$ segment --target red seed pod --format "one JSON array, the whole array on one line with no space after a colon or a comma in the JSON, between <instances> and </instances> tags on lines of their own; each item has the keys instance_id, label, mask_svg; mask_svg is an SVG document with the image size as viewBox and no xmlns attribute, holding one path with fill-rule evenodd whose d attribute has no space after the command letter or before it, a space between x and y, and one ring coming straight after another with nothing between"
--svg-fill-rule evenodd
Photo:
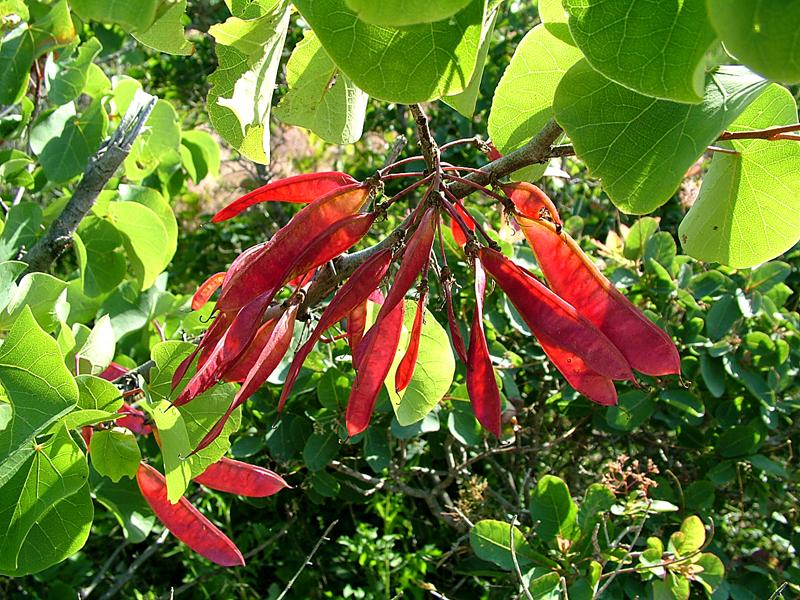
<instances>
[{"instance_id":1,"label":"red seed pod","mask_svg":"<svg viewBox=\"0 0 800 600\"><path fill-rule=\"evenodd\" d=\"M423 324L427 297L427 286L422 288L417 304L414 321L408 346L405 353L398 366L395 379L395 388L398 393L408 387L414 372L419 354L421 336L421 332Z\"/></svg>"},{"instance_id":2,"label":"red seed pod","mask_svg":"<svg viewBox=\"0 0 800 600\"><path fill-rule=\"evenodd\" d=\"M466 364L466 378L467 388L473 410L480 424L499 438L501 434L501 398L496 382L483 327L483 307L486 285L486 277L480 259L475 257L475 289L476 305L474 310L472 326Z\"/></svg>"},{"instance_id":3,"label":"red seed pod","mask_svg":"<svg viewBox=\"0 0 800 600\"><path fill-rule=\"evenodd\" d=\"M467 353L466 348L454 311L452 295L451 282L444 281L442 288L446 303L449 328L453 345L458 356L463 363L467 364Z\"/></svg>"},{"instance_id":4,"label":"red seed pod","mask_svg":"<svg viewBox=\"0 0 800 600\"><path fill-rule=\"evenodd\" d=\"M353 436L365 430L369 424L379 392L393 362L398 347L403 326L404 302L398 302L393 309L383 318L379 318L362 341L358 348L366 347L356 377L348 402L346 413L346 424L349 436Z\"/></svg>"},{"instance_id":5,"label":"red seed pod","mask_svg":"<svg viewBox=\"0 0 800 600\"><path fill-rule=\"evenodd\" d=\"M348 216L334 223L318 236L310 241L306 241L304 249L291 264L287 279L309 271L335 258L350 248L364 237L369 231L377 215L376 213L367 213Z\"/></svg>"},{"instance_id":6,"label":"red seed pod","mask_svg":"<svg viewBox=\"0 0 800 600\"><path fill-rule=\"evenodd\" d=\"M574 307L608 337L622 353L634 369L646 374L656 376L680 373L680 356L670 336L651 321L623 295L612 284L597 268L572 238L565 232L558 233L551 223L519 218L520 225L534 252L541 269L551 289Z\"/></svg>"},{"instance_id":7,"label":"red seed pod","mask_svg":"<svg viewBox=\"0 0 800 600\"><path fill-rule=\"evenodd\" d=\"M222 379L227 382L234 382L241 383L246 379L247 375L253 367L261 352L271 336L277 323L277 319L273 319L263 324L259 329L252 341L242 354L231 366L225 373Z\"/></svg>"},{"instance_id":8,"label":"red seed pod","mask_svg":"<svg viewBox=\"0 0 800 600\"><path fill-rule=\"evenodd\" d=\"M567 351L547 338L543 336L537 338L547 356L574 389L596 403L605 406L611 406L617 404L617 394L612 380L599 374L588 367L583 359L574 354Z\"/></svg>"},{"instance_id":9,"label":"red seed pod","mask_svg":"<svg viewBox=\"0 0 800 600\"><path fill-rule=\"evenodd\" d=\"M241 553L234 543L205 517L184 496L175 504L171 504L167 498L166 482L163 476L151 466L141 462L136 475L139 488L146 501L156 515L173 535L199 554L221 566L244 566L245 562Z\"/></svg>"},{"instance_id":10,"label":"red seed pod","mask_svg":"<svg viewBox=\"0 0 800 600\"><path fill-rule=\"evenodd\" d=\"M378 288L369 295L368 299L356 306L347 316L347 333L348 341L352 354L354 355L359 344L363 337L366 326L367 314L367 301L371 301L376 304L383 304L385 298L382 292Z\"/></svg>"},{"instance_id":11,"label":"red seed pod","mask_svg":"<svg viewBox=\"0 0 800 600\"><path fill-rule=\"evenodd\" d=\"M236 216L249 207L259 203L277 201L299 203L307 203L344 186L358 183L355 179L345 173L337 172L320 172L299 175L275 181L250 192L239 198L221 210L212 218L212 222L221 222Z\"/></svg>"},{"instance_id":12,"label":"red seed pod","mask_svg":"<svg viewBox=\"0 0 800 600\"><path fill-rule=\"evenodd\" d=\"M248 497L268 497L284 489L290 487L282 477L273 471L257 466L223 457L217 462L212 464L200 475L194 478L194 481L215 490Z\"/></svg>"},{"instance_id":13,"label":"red seed pod","mask_svg":"<svg viewBox=\"0 0 800 600\"><path fill-rule=\"evenodd\" d=\"M118 378L128 373L130 370L117 363L111 362L107 368L101 373L100 373L99 377L108 381L113 381Z\"/></svg>"},{"instance_id":14,"label":"red seed pod","mask_svg":"<svg viewBox=\"0 0 800 600\"><path fill-rule=\"evenodd\" d=\"M195 454L209 445L220 435L227 421L234 410L243 404L261 386L277 367L291 345L296 317L299 306L294 304L286 310L278 320L268 340L228 409L201 441L191 454ZM223 373L223 377L227 374Z\"/></svg>"},{"instance_id":15,"label":"red seed pod","mask_svg":"<svg viewBox=\"0 0 800 600\"><path fill-rule=\"evenodd\" d=\"M197 346L187 357L182 360L173 374L171 381L171 389L175 390L179 385L200 350L200 346Z\"/></svg>"},{"instance_id":16,"label":"red seed pod","mask_svg":"<svg viewBox=\"0 0 800 600\"><path fill-rule=\"evenodd\" d=\"M516 210L520 215L537 220L541 220L543 211L560 227L563 225L557 210L553 202L543 191L533 184L525 182L518 182L501 186L505 193L513 202Z\"/></svg>"},{"instance_id":17,"label":"red seed pod","mask_svg":"<svg viewBox=\"0 0 800 600\"><path fill-rule=\"evenodd\" d=\"M378 315L378 319L384 317L395 308L397 304L401 302L420 274L428 265L434 238L438 214L438 208L430 207L425 212L421 218L404 251L403 257L392 285Z\"/></svg>"},{"instance_id":18,"label":"red seed pod","mask_svg":"<svg viewBox=\"0 0 800 600\"><path fill-rule=\"evenodd\" d=\"M147 422L147 418L144 412L125 403L116 411L125 415L116 419L115 424L120 427L126 428L139 435L149 435L152 431L152 427Z\"/></svg>"},{"instance_id":19,"label":"red seed pod","mask_svg":"<svg viewBox=\"0 0 800 600\"><path fill-rule=\"evenodd\" d=\"M450 226L453 237L457 244L462 248L466 245L467 239L467 235L459 224L455 219L451 218L450 221ZM458 203L454 203L455 209L461 216L464 222L470 231L474 231L476 227L472 217Z\"/></svg>"},{"instance_id":20,"label":"red seed pod","mask_svg":"<svg viewBox=\"0 0 800 600\"><path fill-rule=\"evenodd\" d=\"M296 353L288 373L279 402L278 411L282 410L285 403L306 358L324 332L358 307L364 305L366 301L372 294L387 272L392 260L392 249L386 249L371 257L352 273L349 279L335 295L324 311L317 325L307 341Z\"/></svg>"},{"instance_id":21,"label":"red seed pod","mask_svg":"<svg viewBox=\"0 0 800 600\"><path fill-rule=\"evenodd\" d=\"M220 272L211 276L199 286L191 301L191 308L195 311L200 309L205 305L216 290L221 286L226 275L226 272Z\"/></svg>"},{"instance_id":22,"label":"red seed pod","mask_svg":"<svg viewBox=\"0 0 800 600\"><path fill-rule=\"evenodd\" d=\"M231 311L229 312L218 312L212 323L203 336L198 345L198 361L197 368L200 369L205 364L216 345L225 333L235 318L238 311Z\"/></svg>"},{"instance_id":23,"label":"red seed pod","mask_svg":"<svg viewBox=\"0 0 800 600\"><path fill-rule=\"evenodd\" d=\"M254 337L259 327L261 318L273 296L265 294L256 298L238 312L228 328L216 344L204 364L200 366L185 388L174 402L176 406L184 405L219 381L226 369L243 353Z\"/></svg>"},{"instance_id":24,"label":"red seed pod","mask_svg":"<svg viewBox=\"0 0 800 600\"><path fill-rule=\"evenodd\" d=\"M226 278L216 307L223 311L240 309L255 296L266 293L275 293L287 281L287 273L300 264L296 261L307 247L310 240L315 240L331 226L345 218L357 214L369 197L371 187L353 184L337 189L307 205L273 236L269 243L250 253L247 260L237 265L234 274Z\"/></svg>"},{"instance_id":25,"label":"red seed pod","mask_svg":"<svg viewBox=\"0 0 800 600\"><path fill-rule=\"evenodd\" d=\"M541 336L557 342L559 346L583 359L589 368L606 377L621 380L635 380L629 365L624 357L608 338L573 307L500 253L487 247L479 251L482 263L511 301L536 337Z\"/></svg>"}]
</instances>

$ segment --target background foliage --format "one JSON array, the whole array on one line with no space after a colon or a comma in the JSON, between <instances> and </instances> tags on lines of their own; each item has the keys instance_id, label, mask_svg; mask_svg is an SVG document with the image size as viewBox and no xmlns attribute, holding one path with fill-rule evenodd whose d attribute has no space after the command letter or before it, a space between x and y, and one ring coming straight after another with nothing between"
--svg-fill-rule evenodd
<instances>
[{"instance_id":1,"label":"background foliage","mask_svg":"<svg viewBox=\"0 0 800 600\"><path fill-rule=\"evenodd\" d=\"M527 1L504 4L482 41L481 17L459 12L466 34L451 48L448 33L424 27L373 51L389 56L386 71L419 61L408 49L418 37L432 37L459 61L488 53L482 78L465 93L448 64L400 90L374 89L374 82L340 75L320 106L308 108L291 95L329 83L332 61L355 72L373 60L367 52L344 53L353 41L325 37L340 24L314 24L345 4L350 19L364 2L296 2L300 15L278 2L146 2L110 12L93 0L0 3L4 37L0 49L0 194L7 209L0 234L0 425L0 495L13 500L33 529L0 512L1 597L167 597L172 586L176 596L276 598L326 531L330 531L288 592L296 598L506 598L520 593L520 579L535 598L592 598L592 587L610 598L733 598L739 600L800 592L797 437L800 356L797 229L791 212L772 205L766 221L779 230L766 252L739 242L731 256L685 251L732 266L701 262L677 251L685 233L693 234L692 206L722 201L727 155L695 157L718 135L714 127L668 170L661 161L641 178L653 187L630 194L637 181L617 177L630 157L594 164L592 153L619 138L599 120L577 132L587 76L614 79L600 100L610 106L648 106L662 81L641 80L645 91L626 88L593 41L592 2L570 2L587 40L564 41L563 14L539 26L537 7ZM347 441L341 418L352 380L344 341L317 346L280 419L274 410L287 365L235 417L218 444L196 458L208 464L225 452L281 472L295 488L268 499L232 499L191 484L186 494L231 536L248 557L246 569L218 569L163 533L129 476L140 455L160 465L161 453L152 438L99 439L87 466L79 426L111 419L120 405L116 390L97 376L113 361L128 368L155 359L148 393L159 399L189 339L204 331L209 310L190 312L189 295L208 274L224 270L242 250L269 237L297 209L273 204L218 226L208 222L217 208L267 179L309 170L342 169L363 180L380 167L398 134L415 139L413 120L402 103L447 97L426 107L439 142L488 133L503 153L521 146L550 118L555 94L567 97L557 115L582 159L556 159L542 184L567 218L564 226L598 262L609 278L678 341L683 379L645 380L641 387L621 386L619 407L599 408L568 388L501 293L487 296L487 332L504 399L504 444L489 439L471 415L460 363L442 401L418 423L400 424L384 391L370 430ZM143 133L74 236L73 248L47 273L25 274L21 259L68 202L78 178L141 89L158 98ZM749 108L736 108L736 94L763 92L763 81L735 79L723 129L737 130L797 121L797 88L772 86ZM529 89L509 87L515 63L555 46L554 66L567 83ZM535 271L533 256L494 206L471 197L506 252ZM656 101L651 126L680 110L687 123L704 120L705 104L674 104L704 94L688 72L674 99ZM255 72L274 74L261 81L256 105L214 103L250 83ZM780 150L766 150L753 168L792 178ZM204 396L205 413L222 412L234 390L223 385ZM210 425L199 405L184 435L195 444ZM486 158L466 145L447 154L452 163L481 165ZM464 257L448 238L448 250L457 281L470 281ZM24 499L32 486L54 490L52 511ZM25 376L48 381L48 393L32 398ZM511 121L522 97L535 109L523 124ZM463 322L474 303L467 288L456 296ZM178 460L164 453L164 469L189 481ZM16 449L44 434L52 434L37 452ZM104 463L103 442L129 455ZM18 547L28 571L17 571L9 551ZM28 428L11 427L11 401ZM736 48L737 23L727 23L728 45ZM703 47L680 59L691 65L704 56ZM428 307L438 323L446 322L441 305ZM765 72L775 60L758 70L782 82L792 75ZM493 98L508 98L502 110L491 106ZM766 120L759 100L775 112ZM302 69L315 76L299 84Z\"/></svg>"}]
</instances>

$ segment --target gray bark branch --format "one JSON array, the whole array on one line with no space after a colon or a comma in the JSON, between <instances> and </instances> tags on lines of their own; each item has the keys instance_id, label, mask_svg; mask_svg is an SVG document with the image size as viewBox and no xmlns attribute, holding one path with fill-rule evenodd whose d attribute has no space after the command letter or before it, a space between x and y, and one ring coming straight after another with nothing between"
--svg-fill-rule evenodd
<instances>
[{"instance_id":1,"label":"gray bark branch","mask_svg":"<svg viewBox=\"0 0 800 600\"><path fill-rule=\"evenodd\" d=\"M138 93L134 98L116 130L108 141L103 144L91 158L70 200L60 215L51 225L44 235L21 260L28 264L27 272L46 272L50 266L72 243L73 235L82 221L90 211L100 193L130 152L134 140L140 133L156 102L156 98L148 94Z\"/></svg>"}]
</instances>

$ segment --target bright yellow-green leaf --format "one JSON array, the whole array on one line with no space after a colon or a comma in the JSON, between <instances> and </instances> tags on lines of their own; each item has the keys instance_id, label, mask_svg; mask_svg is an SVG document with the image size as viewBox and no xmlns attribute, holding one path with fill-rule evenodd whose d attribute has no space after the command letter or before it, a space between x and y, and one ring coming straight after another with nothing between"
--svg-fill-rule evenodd
<instances>
[{"instance_id":1,"label":"bright yellow-green leaf","mask_svg":"<svg viewBox=\"0 0 800 600\"><path fill-rule=\"evenodd\" d=\"M717 262L737 268L751 267L776 257L791 248L800 238L800 144L795 141L771 141L752 139L731 141L729 146L737 151L737 155L716 153L703 182L699 196L679 227L679 236L684 252L696 258L710 262ZM732 131L745 131L797 123L797 107L791 93L777 84L773 84L745 110L728 129Z\"/></svg>"}]
</instances>

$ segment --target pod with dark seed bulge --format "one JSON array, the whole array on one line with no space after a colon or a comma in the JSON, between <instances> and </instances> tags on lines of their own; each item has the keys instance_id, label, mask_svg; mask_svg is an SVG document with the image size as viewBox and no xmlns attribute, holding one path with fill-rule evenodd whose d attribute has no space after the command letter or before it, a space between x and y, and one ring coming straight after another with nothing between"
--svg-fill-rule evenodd
<instances>
[{"instance_id":1,"label":"pod with dark seed bulge","mask_svg":"<svg viewBox=\"0 0 800 600\"><path fill-rule=\"evenodd\" d=\"M477 419L485 428L499 438L501 434L501 399L499 390L496 382L483 327L483 305L486 286L486 277L480 259L475 257L475 289L476 305L474 311L466 364L466 381L469 398Z\"/></svg>"},{"instance_id":2,"label":"pod with dark seed bulge","mask_svg":"<svg viewBox=\"0 0 800 600\"><path fill-rule=\"evenodd\" d=\"M167 500L166 480L156 469L142 462L137 471L136 479L140 490L146 501L158 518L174 536L200 555L221 566L244 566L245 562L241 553L234 543L194 507L185 497L181 497L177 504L172 504Z\"/></svg>"},{"instance_id":3,"label":"pod with dark seed bulge","mask_svg":"<svg viewBox=\"0 0 800 600\"><path fill-rule=\"evenodd\" d=\"M597 268L572 238L565 232L558 233L553 225L547 222L518 218L519 223L535 254L539 265L551 289L574 307L608 337L625 357L634 369L647 375L658 376L680 373L680 356L670 336L651 321L621 293L612 284Z\"/></svg>"},{"instance_id":4,"label":"pod with dark seed bulge","mask_svg":"<svg viewBox=\"0 0 800 600\"><path fill-rule=\"evenodd\" d=\"M236 216L249 207L259 203L276 201L280 202L307 203L342 187L358 183L355 179L345 173L337 172L319 172L303 174L275 181L250 192L239 198L221 210L212 218L212 222L221 222Z\"/></svg>"},{"instance_id":5,"label":"pod with dark seed bulge","mask_svg":"<svg viewBox=\"0 0 800 600\"><path fill-rule=\"evenodd\" d=\"M629 364L613 343L598 329L573 307L499 252L483 247L478 253L485 268L514 305L535 336L541 336L557 342L559 346L583 359L589 368L606 377L617 380L635 380Z\"/></svg>"},{"instance_id":6,"label":"pod with dark seed bulge","mask_svg":"<svg viewBox=\"0 0 800 600\"><path fill-rule=\"evenodd\" d=\"M273 471L257 466L223 457L217 462L212 464L200 475L194 478L195 482L211 489L247 497L268 497L286 488L290 487L282 477Z\"/></svg>"}]
</instances>

